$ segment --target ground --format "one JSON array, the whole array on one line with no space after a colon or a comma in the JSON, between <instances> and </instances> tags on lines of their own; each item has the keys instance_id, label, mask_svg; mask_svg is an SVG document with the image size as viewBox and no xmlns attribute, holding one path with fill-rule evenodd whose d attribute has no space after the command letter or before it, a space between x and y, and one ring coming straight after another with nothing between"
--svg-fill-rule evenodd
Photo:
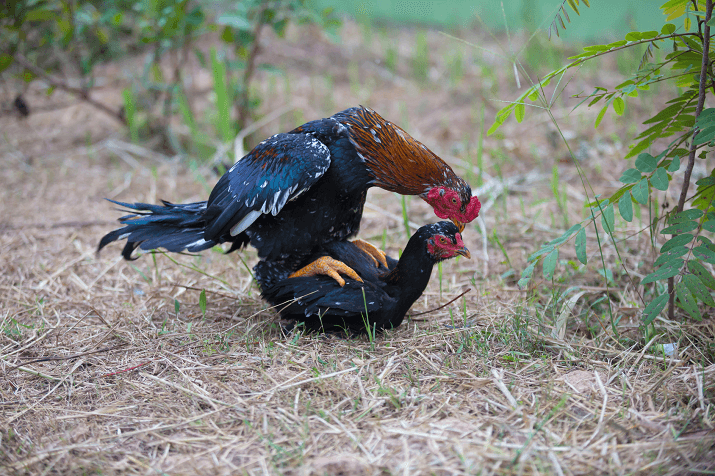
<instances>
[{"instance_id":1,"label":"ground","mask_svg":"<svg viewBox=\"0 0 715 476\"><path fill-rule=\"evenodd\" d=\"M370 106L420 139L470 180L483 201L488 257L482 254L483 231L474 223L463 234L474 259L445 262L402 326L372 339L281 333L274 312L262 303L247 268L255 262L255 253L204 252L201 256L145 255L135 262L121 261L117 244L96 255L98 239L115 226L119 213L104 198L143 202L204 200L216 176L209 165L194 167L183 157L169 157L150 142L136 145L110 116L60 92L47 99L37 83L26 95L33 112L25 120L6 112L0 119L0 174L0 361L4 383L0 388L0 463L6 474L659 474L715 472L713 336L715 331L712 309L701 322L658 320L655 338L639 328L639 277L646 275L657 252L645 235L619 245L603 244L604 262L615 276L609 284L597 273L601 265L579 266L571 243L564 246L555 280L537 279L524 291L515 285L528 255L584 217L586 195L569 152L547 117L530 110L524 123L508 122L495 136L483 137L497 109L518 91L511 64L504 58L508 39L495 39L477 31L452 32L487 51L427 30L430 53L427 77L415 78L411 60L416 31L388 26L374 29L347 21L336 45L309 28L291 30L286 39L265 38L261 60L280 67L282 74L260 72L255 93L263 98L258 117L284 111L248 137L248 148L269 135L356 104ZM574 77L554 104L554 115L596 194L615 191L629 139L658 104L658 97L630 103L625 115L592 128L598 110L578 109L568 95L622 81L618 63L609 60ZM372 191L360 235L395 254L406 242L399 196ZM116 106L139 58L130 58L106 66L95 97ZM410 221L418 225L436 220L428 206L415 198L405 201ZM648 224L649 214L645 208L632 225L619 223L618 236L628 236ZM195 100L210 112L210 95L197 83ZM570 49L544 44L550 55L564 61ZM588 236L590 261L600 261L594 233ZM393 67L384 66L386 49L398 55ZM676 353L664 353L668 343L678 343ZM670 192L658 196L663 204L675 196ZM604 297L612 302L615 322L610 316ZM205 313L199 300L203 289L206 297Z\"/></svg>"}]
</instances>

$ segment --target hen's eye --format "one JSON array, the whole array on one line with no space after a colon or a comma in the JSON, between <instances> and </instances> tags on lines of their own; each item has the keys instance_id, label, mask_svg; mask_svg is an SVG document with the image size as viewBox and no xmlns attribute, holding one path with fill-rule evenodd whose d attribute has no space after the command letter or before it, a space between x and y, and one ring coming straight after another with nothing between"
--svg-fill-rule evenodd
<instances>
[{"instance_id":1,"label":"hen's eye","mask_svg":"<svg viewBox=\"0 0 715 476\"><path fill-rule=\"evenodd\" d=\"M455 199L454 196L451 200L452 203L455 204L457 203L456 197Z\"/></svg>"}]
</instances>

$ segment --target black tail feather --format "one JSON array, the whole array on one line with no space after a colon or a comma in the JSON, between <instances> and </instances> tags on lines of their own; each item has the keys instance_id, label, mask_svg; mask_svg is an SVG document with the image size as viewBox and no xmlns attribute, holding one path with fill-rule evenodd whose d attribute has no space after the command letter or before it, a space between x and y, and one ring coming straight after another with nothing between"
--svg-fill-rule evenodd
<instances>
[{"instance_id":1,"label":"black tail feather","mask_svg":"<svg viewBox=\"0 0 715 476\"><path fill-rule=\"evenodd\" d=\"M162 201L162 205L154 205L142 203L128 203L111 200L109 201L125 208L123 211L131 213L120 218L119 222L124 226L105 235L100 241L98 248L98 252L108 244L123 239L128 240L121 254L125 259L130 260L133 251L138 248L145 250L163 248L171 252L179 252L185 250L196 252L210 248L221 242L215 239L205 240L204 233L206 226L205 212L206 208L206 202L197 202L186 204L178 204Z\"/></svg>"}]
</instances>

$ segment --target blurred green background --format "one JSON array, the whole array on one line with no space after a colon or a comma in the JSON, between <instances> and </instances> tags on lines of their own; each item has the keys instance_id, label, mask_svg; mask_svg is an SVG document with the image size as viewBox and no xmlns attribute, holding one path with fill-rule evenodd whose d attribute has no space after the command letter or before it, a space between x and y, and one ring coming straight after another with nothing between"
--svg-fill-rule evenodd
<instances>
[{"instance_id":1,"label":"blurred green background","mask_svg":"<svg viewBox=\"0 0 715 476\"><path fill-rule=\"evenodd\" d=\"M509 0L501 2L490 0L435 0L431 1L411 0L365 0L353 1L331 0L314 0L314 5L318 8L332 7L338 12L349 14L358 20L374 20L398 23L416 23L449 27L468 27L479 25L489 31L504 31L506 17L509 30L547 28L563 2L556 0ZM579 8L580 17L568 9L572 22L563 33L559 27L561 37L565 39L592 40L601 38L608 39L620 37L616 32L621 31L625 23L630 29L642 31L660 28L664 19L658 8L662 2L647 0L636 1L612 0L591 0L589 9L581 4Z\"/></svg>"}]
</instances>

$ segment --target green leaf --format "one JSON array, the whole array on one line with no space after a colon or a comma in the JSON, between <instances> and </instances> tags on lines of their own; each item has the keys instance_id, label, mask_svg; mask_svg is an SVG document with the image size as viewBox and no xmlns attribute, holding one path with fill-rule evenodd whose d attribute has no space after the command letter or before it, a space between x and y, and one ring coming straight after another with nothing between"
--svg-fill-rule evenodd
<instances>
[{"instance_id":1,"label":"green leaf","mask_svg":"<svg viewBox=\"0 0 715 476\"><path fill-rule=\"evenodd\" d=\"M554 249L554 245L547 244L542 247L542 248L530 255L527 259L529 262L534 260L540 256L549 253Z\"/></svg>"},{"instance_id":2,"label":"green leaf","mask_svg":"<svg viewBox=\"0 0 715 476\"><path fill-rule=\"evenodd\" d=\"M643 312L642 320L644 325L649 325L665 307L668 301L669 297L668 293L665 293L658 296L650 303L646 307Z\"/></svg>"},{"instance_id":3,"label":"green leaf","mask_svg":"<svg viewBox=\"0 0 715 476\"><path fill-rule=\"evenodd\" d=\"M614 110L615 111L617 115L622 116L625 110L625 101L620 97L618 97L613 100L613 104Z\"/></svg>"},{"instance_id":4,"label":"green leaf","mask_svg":"<svg viewBox=\"0 0 715 476\"><path fill-rule=\"evenodd\" d=\"M670 250L679 246L683 246L691 242L693 238L693 234L685 233L680 235L675 236L666 242L661 248L660 252L664 253Z\"/></svg>"},{"instance_id":5,"label":"green leaf","mask_svg":"<svg viewBox=\"0 0 715 476\"><path fill-rule=\"evenodd\" d=\"M553 278L553 274L558 260L558 249L555 249L545 257L543 261L543 275L545 279L550 280Z\"/></svg>"},{"instance_id":6,"label":"green leaf","mask_svg":"<svg viewBox=\"0 0 715 476\"><path fill-rule=\"evenodd\" d=\"M701 129L693 141L693 145L698 145L702 144L707 143L715 139L715 127L710 127L705 129Z\"/></svg>"},{"instance_id":7,"label":"green leaf","mask_svg":"<svg viewBox=\"0 0 715 476\"><path fill-rule=\"evenodd\" d=\"M616 203L623 195L625 195L629 194L632 187L631 185L627 185L623 187L622 187L609 197L609 201L612 203Z\"/></svg>"},{"instance_id":8,"label":"green leaf","mask_svg":"<svg viewBox=\"0 0 715 476\"><path fill-rule=\"evenodd\" d=\"M199 304L200 310L201 310L204 317L205 317L206 313L206 308L207 304L206 295L205 289L202 289L199 299Z\"/></svg>"},{"instance_id":9,"label":"green leaf","mask_svg":"<svg viewBox=\"0 0 715 476\"><path fill-rule=\"evenodd\" d=\"M682 111L684 105L678 104L675 104L668 106L661 110L653 117L643 122L644 125L646 125L665 121L669 121Z\"/></svg>"},{"instance_id":10,"label":"green leaf","mask_svg":"<svg viewBox=\"0 0 715 476\"><path fill-rule=\"evenodd\" d=\"M577 231L581 229L581 224L576 224L570 228L559 237L547 243L547 245L557 246L565 242ZM534 258L530 257L527 261L531 261Z\"/></svg>"},{"instance_id":11,"label":"green leaf","mask_svg":"<svg viewBox=\"0 0 715 476\"><path fill-rule=\"evenodd\" d=\"M676 295L681 305L692 318L701 322L702 316L697 305L697 302L692 294L687 287L683 281L680 281L675 287Z\"/></svg>"},{"instance_id":12,"label":"green leaf","mask_svg":"<svg viewBox=\"0 0 715 476\"><path fill-rule=\"evenodd\" d=\"M630 41L638 41L642 39L642 35L641 33L637 31L632 31L634 32L630 32L625 36L625 40Z\"/></svg>"},{"instance_id":13,"label":"green leaf","mask_svg":"<svg viewBox=\"0 0 715 476\"><path fill-rule=\"evenodd\" d=\"M675 276L679 274L680 270L680 266L664 266L659 268L642 279L641 283L642 285L661 280L667 279ZM682 265L684 262L681 258L672 264L678 264Z\"/></svg>"},{"instance_id":14,"label":"green leaf","mask_svg":"<svg viewBox=\"0 0 715 476\"><path fill-rule=\"evenodd\" d=\"M671 163L667 170L668 172L673 173L677 172L680 168L681 162L680 163L680 158L676 156L676 157L673 158Z\"/></svg>"},{"instance_id":15,"label":"green leaf","mask_svg":"<svg viewBox=\"0 0 715 476\"><path fill-rule=\"evenodd\" d=\"M626 193L618 200L618 206L619 212L624 220L630 223L633 219L633 209L631 195L630 193Z\"/></svg>"},{"instance_id":16,"label":"green leaf","mask_svg":"<svg viewBox=\"0 0 715 476\"><path fill-rule=\"evenodd\" d=\"M522 278L518 281L517 285L522 289L527 285L530 280L534 270L536 263L537 262L533 262L527 266L522 273Z\"/></svg>"},{"instance_id":17,"label":"green leaf","mask_svg":"<svg viewBox=\"0 0 715 476\"><path fill-rule=\"evenodd\" d=\"M648 178L642 178L633 188L631 191L633 197L638 203L643 204L647 204L649 195Z\"/></svg>"},{"instance_id":18,"label":"green leaf","mask_svg":"<svg viewBox=\"0 0 715 476\"><path fill-rule=\"evenodd\" d=\"M598 212L604 209L610 204L610 200L608 199L599 200L600 194L599 194L595 196L596 200L586 205L591 207L592 208L592 212Z\"/></svg>"},{"instance_id":19,"label":"green leaf","mask_svg":"<svg viewBox=\"0 0 715 476\"><path fill-rule=\"evenodd\" d=\"M174 301L175 314L176 313L178 314L180 310L180 303L176 298Z\"/></svg>"},{"instance_id":20,"label":"green leaf","mask_svg":"<svg viewBox=\"0 0 715 476\"><path fill-rule=\"evenodd\" d=\"M607 51L611 48L610 47L606 45L588 45L590 46L586 46L582 49L590 53L597 53Z\"/></svg>"},{"instance_id":21,"label":"green leaf","mask_svg":"<svg viewBox=\"0 0 715 476\"><path fill-rule=\"evenodd\" d=\"M690 260L687 265L690 272L695 276L706 286L711 289L715 290L715 279L703 265L698 262L694 260Z\"/></svg>"},{"instance_id":22,"label":"green leaf","mask_svg":"<svg viewBox=\"0 0 715 476\"><path fill-rule=\"evenodd\" d=\"M600 268L597 271L600 275L604 277L609 283L613 283L613 273L610 269L606 269Z\"/></svg>"},{"instance_id":23,"label":"green leaf","mask_svg":"<svg viewBox=\"0 0 715 476\"><path fill-rule=\"evenodd\" d=\"M694 230L698 228L698 223L694 221L682 221L661 230L660 234L668 234L677 235L688 232Z\"/></svg>"},{"instance_id":24,"label":"green leaf","mask_svg":"<svg viewBox=\"0 0 715 476\"><path fill-rule=\"evenodd\" d=\"M514 112L515 117L518 123L520 123L523 121L525 114L525 106L523 102L520 102L515 105Z\"/></svg>"},{"instance_id":25,"label":"green leaf","mask_svg":"<svg viewBox=\"0 0 715 476\"><path fill-rule=\"evenodd\" d=\"M702 225L703 230L705 230L711 232L715 232L715 220L712 219L707 221Z\"/></svg>"},{"instance_id":26,"label":"green leaf","mask_svg":"<svg viewBox=\"0 0 715 476\"><path fill-rule=\"evenodd\" d=\"M664 191L668 189L669 182L669 178L667 173L664 168L657 168L654 173L650 178L650 182L652 186L659 190Z\"/></svg>"},{"instance_id":27,"label":"green leaf","mask_svg":"<svg viewBox=\"0 0 715 476\"><path fill-rule=\"evenodd\" d=\"M594 128L597 128L602 120L608 108L608 104L606 104L601 110L598 115L595 122Z\"/></svg>"},{"instance_id":28,"label":"green leaf","mask_svg":"<svg viewBox=\"0 0 715 476\"><path fill-rule=\"evenodd\" d=\"M715 249L710 246L704 244L697 247L693 248L693 253L697 258L710 264L715 264Z\"/></svg>"},{"instance_id":29,"label":"green leaf","mask_svg":"<svg viewBox=\"0 0 715 476\"><path fill-rule=\"evenodd\" d=\"M707 25L713 28L715 28L715 15L712 15L711 19L707 22Z\"/></svg>"},{"instance_id":30,"label":"green leaf","mask_svg":"<svg viewBox=\"0 0 715 476\"><path fill-rule=\"evenodd\" d=\"M696 123L699 127L703 128L709 126L713 122L715 122L715 108L705 108L698 117Z\"/></svg>"},{"instance_id":31,"label":"green leaf","mask_svg":"<svg viewBox=\"0 0 715 476\"><path fill-rule=\"evenodd\" d=\"M683 281L687 287L690 292L698 299L702 302L710 306L715 307L715 301L712 296L708 290L698 278L691 274L686 274L688 275L683 276Z\"/></svg>"},{"instance_id":32,"label":"green leaf","mask_svg":"<svg viewBox=\"0 0 715 476\"><path fill-rule=\"evenodd\" d=\"M663 26L661 30L661 34L666 35L670 35L674 33L676 29L675 25L671 24L672 23L668 23Z\"/></svg>"},{"instance_id":33,"label":"green leaf","mask_svg":"<svg viewBox=\"0 0 715 476\"><path fill-rule=\"evenodd\" d=\"M602 225L607 234L612 234L614 230L615 221L615 217L613 205L609 204L603 211L602 216Z\"/></svg>"},{"instance_id":34,"label":"green leaf","mask_svg":"<svg viewBox=\"0 0 715 476\"><path fill-rule=\"evenodd\" d=\"M512 107L508 107L499 111L496 116L495 121L492 125L487 132L488 136L494 133L506 120L510 116L513 109Z\"/></svg>"},{"instance_id":35,"label":"green leaf","mask_svg":"<svg viewBox=\"0 0 715 476\"><path fill-rule=\"evenodd\" d=\"M586 230L583 227L576 236L575 243L575 249L578 260L583 264L587 264L586 244L587 242Z\"/></svg>"},{"instance_id":36,"label":"green leaf","mask_svg":"<svg viewBox=\"0 0 715 476\"><path fill-rule=\"evenodd\" d=\"M688 209L673 215L668 219L668 223L674 223L682 221L687 221L699 219L703 214L702 210L696 209Z\"/></svg>"},{"instance_id":37,"label":"green leaf","mask_svg":"<svg viewBox=\"0 0 715 476\"><path fill-rule=\"evenodd\" d=\"M634 145L630 146L630 150L624 158L628 158L632 157L646 149L651 146L653 141L651 137L646 137L646 138Z\"/></svg>"},{"instance_id":38,"label":"green leaf","mask_svg":"<svg viewBox=\"0 0 715 476\"><path fill-rule=\"evenodd\" d=\"M567 0L567 2L571 8L578 14L576 15L580 15L580 14L577 7L578 0ZM586 3L585 1L584 3Z\"/></svg>"},{"instance_id":39,"label":"green leaf","mask_svg":"<svg viewBox=\"0 0 715 476\"><path fill-rule=\"evenodd\" d=\"M7 54L0 54L0 73L6 69L11 65L13 61L13 57L11 55Z\"/></svg>"},{"instance_id":40,"label":"green leaf","mask_svg":"<svg viewBox=\"0 0 715 476\"><path fill-rule=\"evenodd\" d=\"M684 246L677 246L660 255L655 262L654 265L656 267L662 266L669 262L682 256L688 253L689 249Z\"/></svg>"},{"instance_id":41,"label":"green leaf","mask_svg":"<svg viewBox=\"0 0 715 476\"><path fill-rule=\"evenodd\" d=\"M635 162L635 165L638 170L643 173L649 173L655 170L657 166L657 160L651 155L647 153L640 153Z\"/></svg>"},{"instance_id":42,"label":"green leaf","mask_svg":"<svg viewBox=\"0 0 715 476\"><path fill-rule=\"evenodd\" d=\"M636 183L641 180L642 175L637 169L631 168L625 171L619 180L623 183L627 184Z\"/></svg>"}]
</instances>

